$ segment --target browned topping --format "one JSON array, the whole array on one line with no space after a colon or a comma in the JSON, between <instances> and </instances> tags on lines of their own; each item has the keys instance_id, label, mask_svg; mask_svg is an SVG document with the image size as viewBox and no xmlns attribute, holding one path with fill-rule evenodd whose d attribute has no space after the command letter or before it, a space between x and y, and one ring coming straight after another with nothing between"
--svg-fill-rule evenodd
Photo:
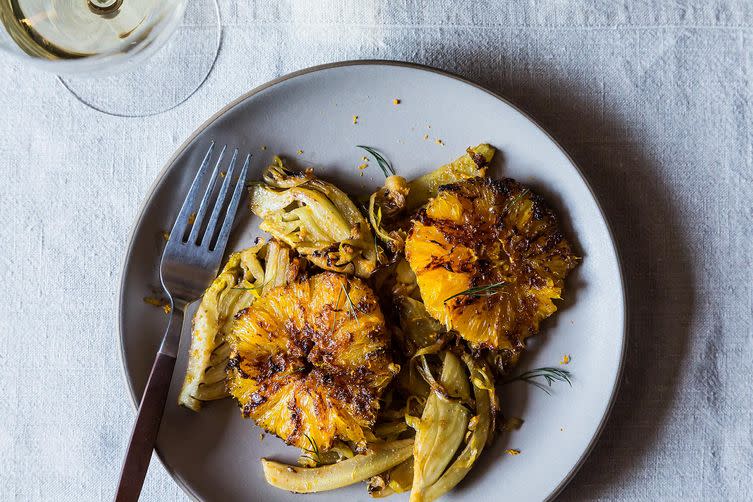
<instances>
[{"instance_id":1,"label":"browned topping","mask_svg":"<svg viewBox=\"0 0 753 502\"><path fill-rule=\"evenodd\" d=\"M310 435L324 449L336 438L357 442L364 439L362 428L368 427L375 421L383 388L394 374L388 336L375 294L361 280L331 273L323 273L308 279L273 290L237 316L231 338L234 351L228 365L230 393L238 400L244 416L254 418L258 424L293 444L300 446L305 442L305 434ZM353 300L353 307L349 305L346 295Z\"/></svg>"},{"instance_id":2,"label":"browned topping","mask_svg":"<svg viewBox=\"0 0 753 502\"><path fill-rule=\"evenodd\" d=\"M406 242L406 255L418 277L422 295L431 313L444 322L448 321L461 335L478 347L512 350L515 354L524 348L523 340L538 330L538 322L552 313L551 298L558 298L564 278L578 261L558 227L557 217L540 196L510 178L499 180L478 177L440 187L438 196L416 214ZM437 282L450 281L456 283L461 273L466 285L440 297L447 289ZM484 162L469 150L469 154L477 162ZM430 282L422 281L423 274L432 278Z\"/></svg>"}]
</instances>

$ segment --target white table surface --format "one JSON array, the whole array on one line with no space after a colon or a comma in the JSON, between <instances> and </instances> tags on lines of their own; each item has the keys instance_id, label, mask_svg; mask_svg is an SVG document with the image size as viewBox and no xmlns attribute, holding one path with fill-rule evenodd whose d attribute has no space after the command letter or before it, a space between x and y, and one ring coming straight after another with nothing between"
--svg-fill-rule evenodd
<instances>
[{"instance_id":1,"label":"white table surface","mask_svg":"<svg viewBox=\"0 0 753 502\"><path fill-rule=\"evenodd\" d=\"M0 55L0 274L4 291L0 307L0 500L106 500L112 497L134 412L124 386L116 340L115 321L119 275L131 224L151 183L174 149L202 122L231 99L265 81L300 68L344 59L377 58L408 60L454 71L499 91L543 124L572 155L592 184L611 221L623 259L631 318L625 379L611 419L593 454L563 494L562 500L753 500L753 205L753 4L748 2L523 0L510 3L466 0L373 2L222 0L224 39L217 65L203 89L172 112L144 119L115 118L90 110L74 100L53 78ZM156 461L149 472L144 491L145 500L173 500L186 498Z\"/></svg>"}]
</instances>

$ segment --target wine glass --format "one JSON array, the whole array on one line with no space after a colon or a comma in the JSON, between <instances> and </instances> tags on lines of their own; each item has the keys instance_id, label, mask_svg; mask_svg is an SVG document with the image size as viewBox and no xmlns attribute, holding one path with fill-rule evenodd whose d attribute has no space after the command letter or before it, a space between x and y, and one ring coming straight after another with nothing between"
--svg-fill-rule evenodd
<instances>
[{"instance_id":1,"label":"wine glass","mask_svg":"<svg viewBox=\"0 0 753 502\"><path fill-rule=\"evenodd\" d=\"M57 74L60 81L78 100L97 110L117 116L146 116L169 110L188 99L205 81L215 62L220 44L221 28L217 0L0 0L0 49L37 68Z\"/></svg>"}]
</instances>

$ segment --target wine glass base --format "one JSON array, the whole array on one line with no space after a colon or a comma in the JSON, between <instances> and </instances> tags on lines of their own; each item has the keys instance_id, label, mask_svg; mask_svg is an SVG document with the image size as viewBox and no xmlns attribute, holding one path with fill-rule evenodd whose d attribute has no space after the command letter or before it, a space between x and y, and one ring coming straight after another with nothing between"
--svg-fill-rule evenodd
<instances>
[{"instance_id":1,"label":"wine glass base","mask_svg":"<svg viewBox=\"0 0 753 502\"><path fill-rule=\"evenodd\" d=\"M205 82L214 66L220 49L222 28L217 0L189 0L183 20L166 44L148 59L126 72L106 76L84 77L58 76L59 80L76 99L87 106L105 114L123 117L141 117L155 115L171 110L189 99Z\"/></svg>"}]
</instances>

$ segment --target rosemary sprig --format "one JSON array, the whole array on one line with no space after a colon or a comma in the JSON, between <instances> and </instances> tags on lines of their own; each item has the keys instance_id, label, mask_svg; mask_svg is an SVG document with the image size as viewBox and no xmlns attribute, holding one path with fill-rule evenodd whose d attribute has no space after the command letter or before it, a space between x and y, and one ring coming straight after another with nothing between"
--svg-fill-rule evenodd
<instances>
[{"instance_id":1,"label":"rosemary sprig","mask_svg":"<svg viewBox=\"0 0 753 502\"><path fill-rule=\"evenodd\" d=\"M356 145L356 147L361 148L374 157L386 178L391 175L395 175L396 173L390 162L376 150L372 147L361 145Z\"/></svg>"},{"instance_id":2,"label":"rosemary sprig","mask_svg":"<svg viewBox=\"0 0 753 502\"><path fill-rule=\"evenodd\" d=\"M355 309L355 306L346 289L345 288L344 284L341 283L341 286L342 290L345 294L348 301L351 312L353 319L358 319L357 313Z\"/></svg>"},{"instance_id":3,"label":"rosemary sprig","mask_svg":"<svg viewBox=\"0 0 753 502\"><path fill-rule=\"evenodd\" d=\"M481 286L473 287L455 294L445 299L444 304L450 300L459 296L468 296L475 297L492 296L497 293L508 283L503 281L495 283Z\"/></svg>"},{"instance_id":4,"label":"rosemary sprig","mask_svg":"<svg viewBox=\"0 0 753 502\"><path fill-rule=\"evenodd\" d=\"M306 452L302 457L308 458L314 462L318 467L322 464L320 456L319 448L317 444L308 434L304 434L309 443L312 448L307 448L303 447L302 450Z\"/></svg>"},{"instance_id":5,"label":"rosemary sprig","mask_svg":"<svg viewBox=\"0 0 753 502\"><path fill-rule=\"evenodd\" d=\"M331 334L334 330L335 323L336 323L339 311L339 304L342 293L344 291L344 287L339 293L338 291L338 296L334 306L333 313L334 311L333 319L330 328L330 332Z\"/></svg>"},{"instance_id":6,"label":"rosemary sprig","mask_svg":"<svg viewBox=\"0 0 753 502\"><path fill-rule=\"evenodd\" d=\"M504 214L510 211L521 199L527 195L530 191L530 190L526 188L521 191L519 195L512 200L507 203L503 209L503 214Z\"/></svg>"},{"instance_id":7,"label":"rosemary sprig","mask_svg":"<svg viewBox=\"0 0 753 502\"><path fill-rule=\"evenodd\" d=\"M572 387L571 379L572 375L568 370L552 367L543 367L531 370L505 380L503 383L506 384L516 381L522 381L535 386L548 394L551 394L551 388L554 382L565 382ZM538 380L539 378L543 378L546 384Z\"/></svg>"}]
</instances>

